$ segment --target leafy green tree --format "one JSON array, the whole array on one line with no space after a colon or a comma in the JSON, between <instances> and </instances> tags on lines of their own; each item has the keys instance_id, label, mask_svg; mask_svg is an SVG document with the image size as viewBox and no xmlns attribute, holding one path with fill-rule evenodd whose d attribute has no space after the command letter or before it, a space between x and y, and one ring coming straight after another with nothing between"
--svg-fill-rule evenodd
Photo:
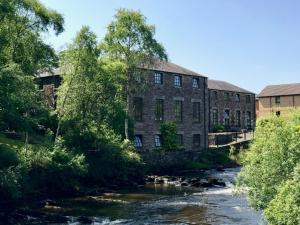
<instances>
[{"instance_id":1,"label":"leafy green tree","mask_svg":"<svg viewBox=\"0 0 300 225\"><path fill-rule=\"evenodd\" d=\"M119 9L115 16L115 19L109 24L108 29L101 47L108 57L112 60L122 64L123 68L120 81L122 84L123 101L125 102L125 110L126 114L125 121L125 139L129 138L128 120L129 104L130 95L141 85L141 73L144 71L140 68L151 68L151 65L157 60L166 60L167 56L162 45L156 41L154 37L155 33L155 27L146 23L146 18L140 13L141 12L123 9Z\"/></svg>"},{"instance_id":2,"label":"leafy green tree","mask_svg":"<svg viewBox=\"0 0 300 225\"><path fill-rule=\"evenodd\" d=\"M294 171L292 178L285 182L278 188L278 192L274 199L270 203L266 209L264 214L270 225L291 225L300 224L300 164L298 164Z\"/></svg>"},{"instance_id":3,"label":"leafy green tree","mask_svg":"<svg viewBox=\"0 0 300 225\"><path fill-rule=\"evenodd\" d=\"M295 217L295 212L299 212L299 192L294 189L298 187L295 182L298 178L299 172L296 168L300 161L300 134L299 130L300 118L299 110L287 116L283 116L279 117L275 116L258 121L254 140L250 147L250 149L246 154L244 161L244 166L239 176L238 185L247 187L249 199L252 206L258 209L263 209L270 224L275 225L298 224L289 221L299 221L299 217ZM284 213L290 210L290 213Z\"/></svg>"}]
</instances>

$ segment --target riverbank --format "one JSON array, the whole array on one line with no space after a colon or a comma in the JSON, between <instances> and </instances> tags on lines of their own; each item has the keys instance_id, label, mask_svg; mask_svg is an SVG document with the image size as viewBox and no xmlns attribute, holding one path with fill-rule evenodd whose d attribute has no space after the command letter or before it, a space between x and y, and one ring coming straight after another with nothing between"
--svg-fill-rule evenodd
<instances>
[{"instance_id":1,"label":"riverbank","mask_svg":"<svg viewBox=\"0 0 300 225\"><path fill-rule=\"evenodd\" d=\"M71 224L73 225L96 224L178 224L221 225L226 224L231 225L235 224L252 225L262 224L261 220L260 212L256 212L248 207L245 195L234 195L233 188L235 182L235 178L239 170L238 168L231 168L223 171L211 170L195 175L185 177L187 185L180 181L183 177L174 176L166 177L161 177L157 176L155 180L150 181L143 187L137 189L113 191L93 196L92 195L63 199L50 200L43 206L27 207L26 209L18 210L13 217L5 221L1 216L0 221L6 225L26 225L41 224L45 225L54 224L58 225ZM192 185L192 181L200 180L207 181L214 179L226 185L214 185L210 187L196 187Z\"/></svg>"}]
</instances>

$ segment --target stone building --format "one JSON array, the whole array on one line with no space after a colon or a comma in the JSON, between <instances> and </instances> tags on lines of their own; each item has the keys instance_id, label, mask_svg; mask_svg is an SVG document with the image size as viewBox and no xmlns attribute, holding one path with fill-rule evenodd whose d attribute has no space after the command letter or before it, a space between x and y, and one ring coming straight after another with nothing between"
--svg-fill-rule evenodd
<instances>
[{"instance_id":1,"label":"stone building","mask_svg":"<svg viewBox=\"0 0 300 225\"><path fill-rule=\"evenodd\" d=\"M212 132L218 129L218 125L223 125L227 131L240 131L245 129L249 130L254 128L255 124L256 117L255 98L255 94L251 92L239 87L224 81L212 80L208 80L209 100L209 116L210 114L209 123L209 131Z\"/></svg>"},{"instance_id":2,"label":"stone building","mask_svg":"<svg viewBox=\"0 0 300 225\"><path fill-rule=\"evenodd\" d=\"M58 69L54 69L51 73L46 71L39 74L38 80L39 90L41 90L43 94L43 96L48 105L53 108L56 108L56 91L59 86L60 86L62 79L61 77Z\"/></svg>"},{"instance_id":3,"label":"stone building","mask_svg":"<svg viewBox=\"0 0 300 225\"><path fill-rule=\"evenodd\" d=\"M162 138L160 132L160 126L162 122L168 121L172 121L176 123L178 128L178 144L187 150L202 150L207 148L208 144L208 122L209 120L207 78L199 74L172 63L168 62L157 62L149 71L149 73L144 73L147 80L147 86L144 92L131 96L130 105L130 113L134 121L135 138L134 143L137 149L146 152L161 148L162 142ZM55 91L61 82L61 78L58 70L54 70L53 73L41 73L39 81L40 89L44 92L48 102L55 107Z\"/></svg>"},{"instance_id":4,"label":"stone building","mask_svg":"<svg viewBox=\"0 0 300 225\"><path fill-rule=\"evenodd\" d=\"M258 96L258 107L259 117L269 116L274 114L279 116L285 114L289 112L293 109L300 107L300 83L296 83L292 84L288 84L274 85L266 86L261 92Z\"/></svg>"},{"instance_id":5,"label":"stone building","mask_svg":"<svg viewBox=\"0 0 300 225\"><path fill-rule=\"evenodd\" d=\"M176 122L178 129L178 143L187 150L197 150L206 149L208 145L207 141L208 127L208 101L207 78L201 75L169 62L159 62L150 70L151 72L147 75L148 87L143 94L132 96L131 101L131 112L135 121L135 146L143 151L149 151L157 149L161 147L162 139L160 132L160 124L165 121L172 121Z\"/></svg>"}]
</instances>

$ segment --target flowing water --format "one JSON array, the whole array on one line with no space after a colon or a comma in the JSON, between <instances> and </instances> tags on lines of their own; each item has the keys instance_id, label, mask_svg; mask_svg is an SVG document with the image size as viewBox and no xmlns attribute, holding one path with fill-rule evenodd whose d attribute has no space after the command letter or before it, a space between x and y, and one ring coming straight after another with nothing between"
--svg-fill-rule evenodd
<instances>
[{"instance_id":1,"label":"flowing water","mask_svg":"<svg viewBox=\"0 0 300 225\"><path fill-rule=\"evenodd\" d=\"M59 215L67 216L69 222L65 223L56 223L56 225L68 224L72 225L95 224L126 224L130 225L149 224L182 224L217 225L263 225L261 212L255 211L249 207L245 195L235 195L233 191L233 184L239 169L234 169L227 169L223 172L218 172L210 171L208 175L219 178L226 182L226 187L205 189L197 188L183 187L167 184L149 184L144 188L137 191L131 191L115 193L108 193L102 196L94 197L83 197L61 201L55 206L47 207L43 210L48 213ZM40 224L29 221L25 224ZM55 224L42 222L41 224Z\"/></svg>"}]
</instances>

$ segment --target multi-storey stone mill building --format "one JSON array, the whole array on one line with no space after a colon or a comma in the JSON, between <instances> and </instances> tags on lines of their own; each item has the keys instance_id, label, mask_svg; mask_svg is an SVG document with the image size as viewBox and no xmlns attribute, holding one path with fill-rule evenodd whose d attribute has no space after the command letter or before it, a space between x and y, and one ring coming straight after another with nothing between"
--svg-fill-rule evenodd
<instances>
[{"instance_id":1,"label":"multi-storey stone mill building","mask_svg":"<svg viewBox=\"0 0 300 225\"><path fill-rule=\"evenodd\" d=\"M185 150L194 151L204 150L208 148L208 133L213 130L213 126L220 123L226 125L229 130L234 127L238 129L249 127L254 125L255 105L255 99L254 94L227 83L231 88L227 86L212 86L207 77L172 63L168 62L157 62L149 71L149 73L143 73L147 82L147 86L145 90L131 96L130 101L130 113L134 121L134 129L135 135L134 144L139 151L146 152L161 148L162 143L162 139L160 131L160 126L162 122L174 122L177 124L178 132L177 136L178 142ZM59 70L54 70L53 73L44 73L40 74L39 83L40 89L46 94L46 99L51 106L55 107L55 90L60 85L61 81ZM228 109L230 118L229 123L225 115ZM230 100L226 101L221 99L228 94ZM218 99L213 98L217 94L214 92L218 92ZM240 102L236 101L237 96L239 96ZM217 116L214 114L217 108Z\"/></svg>"}]
</instances>

